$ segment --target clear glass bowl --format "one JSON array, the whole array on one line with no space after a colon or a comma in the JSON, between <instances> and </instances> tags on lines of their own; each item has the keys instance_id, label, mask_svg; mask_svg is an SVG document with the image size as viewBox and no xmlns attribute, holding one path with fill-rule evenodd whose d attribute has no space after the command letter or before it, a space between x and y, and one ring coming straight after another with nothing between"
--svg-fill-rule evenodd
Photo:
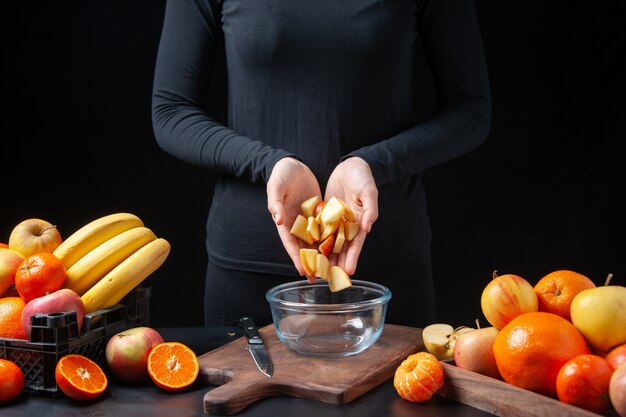
<instances>
[{"instance_id":1,"label":"clear glass bowl","mask_svg":"<svg viewBox=\"0 0 626 417\"><path fill-rule=\"evenodd\" d=\"M382 285L366 281L352 280L352 286L336 293L331 292L326 281L320 280L312 284L304 280L279 285L270 289L266 294L266 298L270 305L274 325L279 339L293 350L305 355L321 357L339 357L353 355L363 351L373 345L379 338L383 330L387 306L391 296L391 291Z\"/></svg>"}]
</instances>

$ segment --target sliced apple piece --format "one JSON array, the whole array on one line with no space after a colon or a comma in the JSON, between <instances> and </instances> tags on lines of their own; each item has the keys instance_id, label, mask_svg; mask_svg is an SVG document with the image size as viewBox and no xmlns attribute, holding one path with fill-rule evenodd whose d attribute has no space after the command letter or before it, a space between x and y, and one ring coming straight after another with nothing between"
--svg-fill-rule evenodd
<instances>
[{"instance_id":1,"label":"sliced apple piece","mask_svg":"<svg viewBox=\"0 0 626 417\"><path fill-rule=\"evenodd\" d=\"M322 279L327 280L329 279L329 272L330 266L328 258L322 253L317 253L316 257L315 268L315 272L316 276Z\"/></svg>"},{"instance_id":2,"label":"sliced apple piece","mask_svg":"<svg viewBox=\"0 0 626 417\"><path fill-rule=\"evenodd\" d=\"M300 258L306 273L309 276L315 276L316 257L318 253L316 249L306 248L300 248Z\"/></svg>"},{"instance_id":3,"label":"sliced apple piece","mask_svg":"<svg viewBox=\"0 0 626 417\"><path fill-rule=\"evenodd\" d=\"M353 285L348 274L340 267L335 265L335 266L330 267L328 283L331 292L337 292L349 287Z\"/></svg>"},{"instance_id":4,"label":"sliced apple piece","mask_svg":"<svg viewBox=\"0 0 626 417\"><path fill-rule=\"evenodd\" d=\"M308 218L307 225L307 232L311 238L313 242L315 242L319 241L320 237L320 229L313 216L309 216Z\"/></svg>"},{"instance_id":5,"label":"sliced apple piece","mask_svg":"<svg viewBox=\"0 0 626 417\"><path fill-rule=\"evenodd\" d=\"M349 221L355 221L356 218L354 213L342 199L338 198L336 199L341 203L344 208L345 211L343 216Z\"/></svg>"},{"instance_id":6,"label":"sliced apple piece","mask_svg":"<svg viewBox=\"0 0 626 417\"><path fill-rule=\"evenodd\" d=\"M318 247L318 249L323 255L328 256L332 253L334 247L335 241L335 234L330 234L326 239L322 241Z\"/></svg>"},{"instance_id":7,"label":"sliced apple piece","mask_svg":"<svg viewBox=\"0 0 626 417\"><path fill-rule=\"evenodd\" d=\"M332 197L324 206L321 212L321 220L323 224L330 224L339 221L344 215L346 211L344 205L336 197Z\"/></svg>"},{"instance_id":8,"label":"sliced apple piece","mask_svg":"<svg viewBox=\"0 0 626 417\"><path fill-rule=\"evenodd\" d=\"M316 196L310 198L304 201L301 205L301 210L303 215L308 218L309 217L315 217L315 210L317 206L320 201L320 197L316 195Z\"/></svg>"},{"instance_id":9,"label":"sliced apple piece","mask_svg":"<svg viewBox=\"0 0 626 417\"><path fill-rule=\"evenodd\" d=\"M348 222L344 222L344 229L345 239L348 241L352 241L358 232L360 227L359 223L355 221L346 221Z\"/></svg>"},{"instance_id":10,"label":"sliced apple piece","mask_svg":"<svg viewBox=\"0 0 626 417\"><path fill-rule=\"evenodd\" d=\"M308 225L308 219L301 215L298 215L291 228L290 233L307 243L312 245L313 241L307 229Z\"/></svg>"},{"instance_id":11,"label":"sliced apple piece","mask_svg":"<svg viewBox=\"0 0 626 417\"><path fill-rule=\"evenodd\" d=\"M340 221L339 221L332 223L323 225L322 233L319 240L323 241L327 238L335 233L339 227Z\"/></svg>"},{"instance_id":12,"label":"sliced apple piece","mask_svg":"<svg viewBox=\"0 0 626 417\"><path fill-rule=\"evenodd\" d=\"M452 358L454 355L454 346L459 335L466 332L474 329L464 326L459 327L455 329L451 325L442 323L435 323L425 327L422 332L422 338L425 346L428 351L440 360L444 360Z\"/></svg>"},{"instance_id":13,"label":"sliced apple piece","mask_svg":"<svg viewBox=\"0 0 626 417\"><path fill-rule=\"evenodd\" d=\"M338 226L338 229L336 234L335 235L335 243L333 249L333 253L338 254L340 253L345 242L346 241L344 229L344 223L340 222Z\"/></svg>"}]
</instances>

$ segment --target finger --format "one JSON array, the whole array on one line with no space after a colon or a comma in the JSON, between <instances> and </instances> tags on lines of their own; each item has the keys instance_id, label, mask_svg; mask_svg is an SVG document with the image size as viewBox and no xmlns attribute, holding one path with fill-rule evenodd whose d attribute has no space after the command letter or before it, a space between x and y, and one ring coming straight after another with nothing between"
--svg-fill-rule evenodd
<instances>
[{"instance_id":1,"label":"finger","mask_svg":"<svg viewBox=\"0 0 626 417\"><path fill-rule=\"evenodd\" d=\"M287 227L283 226L278 226L277 229L281 240L285 249L292 260L298 272L301 276L305 276L305 271L301 261L300 254L300 245L297 238L294 237L289 231Z\"/></svg>"},{"instance_id":2,"label":"finger","mask_svg":"<svg viewBox=\"0 0 626 417\"><path fill-rule=\"evenodd\" d=\"M317 280L318 279L314 276L308 276L307 274L307 279L309 283L315 283Z\"/></svg>"},{"instance_id":3,"label":"finger","mask_svg":"<svg viewBox=\"0 0 626 417\"><path fill-rule=\"evenodd\" d=\"M374 190L365 191L361 197L361 200L363 208L363 212L361 220L361 227L366 233L370 233L373 223L378 219L378 212L377 191L374 186Z\"/></svg>"},{"instance_id":4,"label":"finger","mask_svg":"<svg viewBox=\"0 0 626 417\"><path fill-rule=\"evenodd\" d=\"M345 272L349 275L353 275L355 273L359 257L365 241L367 234L363 231L359 231L352 241L351 241L345 256L345 263L344 268Z\"/></svg>"},{"instance_id":5,"label":"finger","mask_svg":"<svg viewBox=\"0 0 626 417\"><path fill-rule=\"evenodd\" d=\"M285 208L282 200L278 199L274 199L270 200L270 196L268 194L268 209L276 225L283 225L285 217Z\"/></svg>"}]
</instances>

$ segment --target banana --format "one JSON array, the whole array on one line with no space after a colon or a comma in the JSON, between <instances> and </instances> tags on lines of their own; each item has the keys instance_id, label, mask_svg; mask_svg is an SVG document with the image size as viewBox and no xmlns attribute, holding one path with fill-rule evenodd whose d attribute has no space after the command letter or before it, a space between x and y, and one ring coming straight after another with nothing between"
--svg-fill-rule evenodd
<instances>
[{"instance_id":1,"label":"banana","mask_svg":"<svg viewBox=\"0 0 626 417\"><path fill-rule=\"evenodd\" d=\"M85 309L85 315L100 309L109 307L118 303L133 289L162 265L169 254L171 248L169 242L162 238L158 238L143 246L119 264L81 296Z\"/></svg>"},{"instance_id":2,"label":"banana","mask_svg":"<svg viewBox=\"0 0 626 417\"><path fill-rule=\"evenodd\" d=\"M65 240L54 250L53 255L59 259L67 269L71 268L76 262L92 250L109 239L125 231L134 227L145 226L139 217L129 213L114 213L97 219L85 225L71 235Z\"/></svg>"},{"instance_id":3,"label":"banana","mask_svg":"<svg viewBox=\"0 0 626 417\"><path fill-rule=\"evenodd\" d=\"M67 274L64 286L75 291L81 296L90 288L97 283L100 279L133 253L152 240L156 239L156 235L149 229L143 226L138 226L125 231L111 238L98 246L74 263L71 267L67 269Z\"/></svg>"}]
</instances>

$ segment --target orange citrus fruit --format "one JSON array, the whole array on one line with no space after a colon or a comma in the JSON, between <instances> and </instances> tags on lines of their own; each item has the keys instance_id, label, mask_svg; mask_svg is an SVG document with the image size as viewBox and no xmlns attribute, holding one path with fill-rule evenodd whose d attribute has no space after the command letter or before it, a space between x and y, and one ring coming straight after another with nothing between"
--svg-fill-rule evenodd
<instances>
[{"instance_id":1,"label":"orange citrus fruit","mask_svg":"<svg viewBox=\"0 0 626 417\"><path fill-rule=\"evenodd\" d=\"M557 375L561 367L569 360L580 354L590 353L589 347L581 333L567 320L553 313L539 312L530 312L519 315L501 329L494 342L493 351L497 366L503 379L510 384L545 395L556 397L556 383Z\"/></svg>"},{"instance_id":2,"label":"orange citrus fruit","mask_svg":"<svg viewBox=\"0 0 626 417\"><path fill-rule=\"evenodd\" d=\"M22 392L24 385L24 375L22 371L14 362L4 359L0 359L0 403L9 401L16 397Z\"/></svg>"},{"instance_id":3,"label":"orange citrus fruit","mask_svg":"<svg viewBox=\"0 0 626 417\"><path fill-rule=\"evenodd\" d=\"M587 277L574 271L568 270L558 270L548 274L539 280L534 287L538 300L538 310L556 314L570 321L571 321L570 308L573 299L580 291L597 286Z\"/></svg>"},{"instance_id":4,"label":"orange citrus fruit","mask_svg":"<svg viewBox=\"0 0 626 417\"><path fill-rule=\"evenodd\" d=\"M419 352L408 356L396 369L394 380L394 386L399 395L404 399L413 402L420 402L430 399L435 392L443 385L443 367L437 358L429 352Z\"/></svg>"},{"instance_id":5,"label":"orange citrus fruit","mask_svg":"<svg viewBox=\"0 0 626 417\"><path fill-rule=\"evenodd\" d=\"M62 357L58 362L55 369L55 380L60 390L69 397L76 400L86 400L96 398L104 392L108 384L107 378L100 366L90 359L85 356L77 354L69 354Z\"/></svg>"},{"instance_id":6,"label":"orange citrus fruit","mask_svg":"<svg viewBox=\"0 0 626 417\"><path fill-rule=\"evenodd\" d=\"M26 258L19 266L15 276L15 285L16 289L22 298L27 302L35 298L40 297L53 292L62 288L66 278L66 270L62 262L51 253L39 253Z\"/></svg>"},{"instance_id":7,"label":"orange citrus fruit","mask_svg":"<svg viewBox=\"0 0 626 417\"><path fill-rule=\"evenodd\" d=\"M557 375L557 394L560 401L576 406L595 413L602 414L610 407L609 386L610 380L613 372L613 368L605 358L591 354L583 354L575 357L564 364Z\"/></svg>"},{"instance_id":8,"label":"orange citrus fruit","mask_svg":"<svg viewBox=\"0 0 626 417\"><path fill-rule=\"evenodd\" d=\"M162 342L155 346L150 352L148 359L148 373L155 384L161 388L167 390L174 391L182 389L192 384L198 375L199 371L199 363L196 355L190 348L183 344L178 342Z\"/></svg>"},{"instance_id":9,"label":"orange citrus fruit","mask_svg":"<svg viewBox=\"0 0 626 417\"><path fill-rule=\"evenodd\" d=\"M0 337L6 338L23 339L27 339L27 337L22 326L21 318L26 302L20 297L4 297L0 299Z\"/></svg>"}]
</instances>

